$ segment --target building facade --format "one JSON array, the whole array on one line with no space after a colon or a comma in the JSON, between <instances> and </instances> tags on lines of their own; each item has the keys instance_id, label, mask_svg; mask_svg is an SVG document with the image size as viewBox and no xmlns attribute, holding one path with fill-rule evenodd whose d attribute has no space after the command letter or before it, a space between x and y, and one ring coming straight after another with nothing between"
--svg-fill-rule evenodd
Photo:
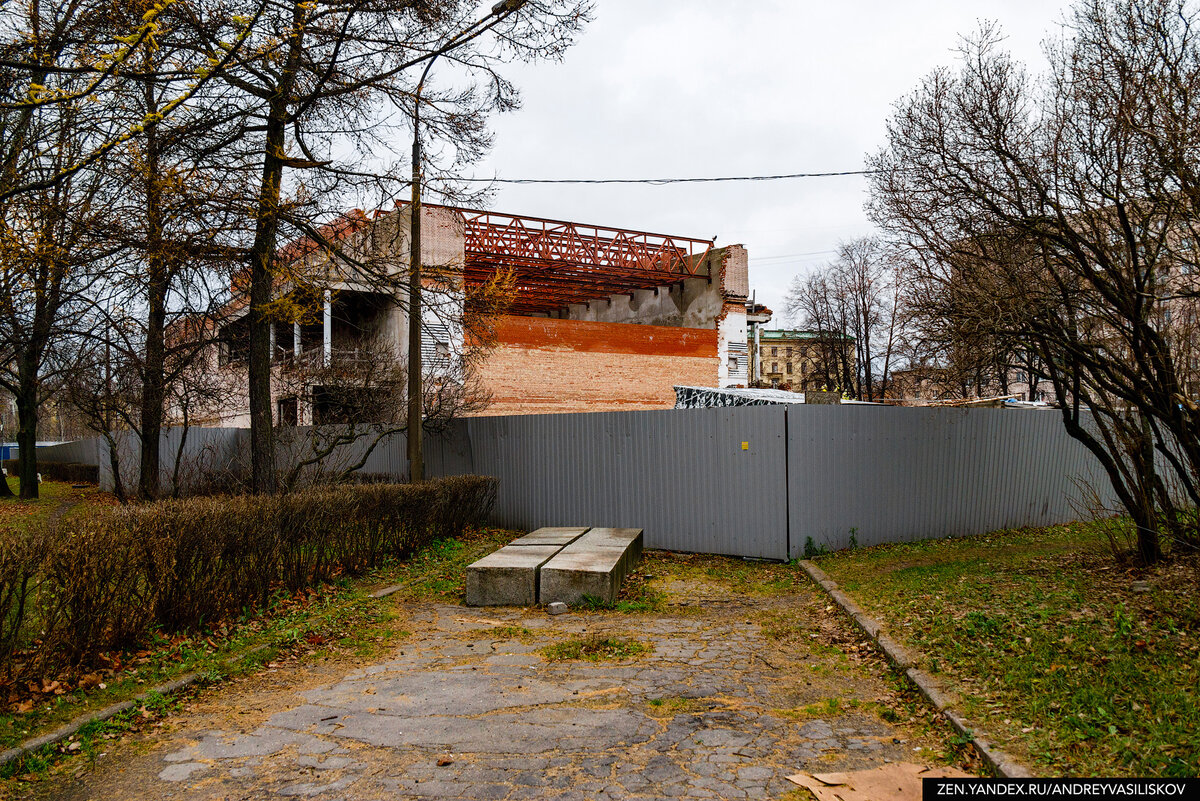
<instances>
[{"instance_id":1,"label":"building facade","mask_svg":"<svg viewBox=\"0 0 1200 801\"><path fill-rule=\"evenodd\" d=\"M802 391L836 390L842 388L836 378L842 373L841 360L845 360L852 372L855 364L854 343L852 339L815 331L799 329L765 329L756 333L756 349L757 375L761 376L759 383L764 386Z\"/></svg>"},{"instance_id":2,"label":"building facade","mask_svg":"<svg viewBox=\"0 0 1200 801\"><path fill-rule=\"evenodd\" d=\"M474 414L518 414L672 408L676 384L721 387L749 384L749 348L747 332L748 258L741 245L716 248L711 241L536 218L425 205L421 217L423 278L422 358L429 383L468 383L488 402L470 410ZM347 268L320 248L297 242L282 254L292 260L286 274L303 277L303 284L282 282L276 292L282 302L292 293L306 293L308 312L293 321L272 324L272 391L277 423L305 425L341 421L332 382L340 375L350 375L390 358L405 367L410 319L406 307L411 216L407 205L386 214L351 216L336 233L359 267ZM208 361L228 389L224 401L192 419L196 424L243 427L250 423L245 379L249 320L235 297ZM486 321L484 336L462 322L470 318L473 292L500 279L511 287L506 310ZM400 380L381 371L374 377L372 392L400 391Z\"/></svg>"}]
</instances>

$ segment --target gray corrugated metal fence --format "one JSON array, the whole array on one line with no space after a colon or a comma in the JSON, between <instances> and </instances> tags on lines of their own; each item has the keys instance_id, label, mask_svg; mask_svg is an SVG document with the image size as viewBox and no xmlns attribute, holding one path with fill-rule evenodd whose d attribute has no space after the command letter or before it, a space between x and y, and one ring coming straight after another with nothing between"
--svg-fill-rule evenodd
<instances>
[{"instance_id":1,"label":"gray corrugated metal fence","mask_svg":"<svg viewBox=\"0 0 1200 801\"><path fill-rule=\"evenodd\" d=\"M1103 498L1112 497L1110 485L1092 454L1066 433L1058 412L1038 410L824 406L789 407L788 486L790 557L802 557L806 539L832 549L847 547L852 534L861 545L987 532L998 529L1063 522L1078 518L1085 509L1081 483L1095 487Z\"/></svg>"},{"instance_id":2,"label":"gray corrugated metal fence","mask_svg":"<svg viewBox=\"0 0 1200 801\"><path fill-rule=\"evenodd\" d=\"M780 559L786 558L785 408L778 406L475 418L466 421L473 471L499 478L496 522L526 530L546 525L643 527L646 547Z\"/></svg>"},{"instance_id":3,"label":"gray corrugated metal fence","mask_svg":"<svg viewBox=\"0 0 1200 801\"><path fill-rule=\"evenodd\" d=\"M191 427L171 427L163 429L160 436L160 486L163 492L172 492L177 474L180 487L187 488L206 482L211 476L228 471L235 473L246 469L249 447L249 429L222 429ZM135 432L121 431L113 434L123 488L127 493L136 490L141 456L141 442ZM115 486L108 443L99 438L98 447L99 482L102 489L112 491Z\"/></svg>"},{"instance_id":4,"label":"gray corrugated metal fence","mask_svg":"<svg viewBox=\"0 0 1200 801\"><path fill-rule=\"evenodd\" d=\"M163 430L160 440L160 486L163 492L171 492L174 487L178 460L178 482L183 492L205 483L213 477L228 474L237 481L245 481L249 474L249 429L229 428L171 427ZM327 441L307 427L277 429L276 440L277 467L284 469L302 459L307 459ZM391 475L399 479L408 474L404 436L400 434L387 436L368 454L360 472ZM134 490L138 479L141 445L134 432L117 432L113 437L118 452L122 483L126 491ZM366 437L338 447L320 463L325 473L336 472L360 461L373 437ZM111 491L115 486L106 442L99 440L98 455L100 487Z\"/></svg>"},{"instance_id":5,"label":"gray corrugated metal fence","mask_svg":"<svg viewBox=\"0 0 1200 801\"><path fill-rule=\"evenodd\" d=\"M454 422L446 431L425 440L428 475L489 474L500 479L495 523L527 530L544 525L643 527L647 547L781 559L803 556L806 541L830 548L845 547L852 535L863 545L1069 521L1085 511L1081 483L1090 484L1109 502L1113 495L1098 465L1085 448L1066 434L1057 412L1030 410L793 405L709 409L471 418ZM180 483L192 482L208 471L243 468L249 432L241 429L190 429ZM403 478L407 473L404 436L396 435L378 446L363 470ZM122 476L131 488L137 465L137 439L120 437ZM164 432L164 488L169 487L179 429ZM280 467L303 448L303 430L280 446ZM111 487L106 449L100 449L101 485ZM353 445L336 458L344 462L358 454Z\"/></svg>"},{"instance_id":6,"label":"gray corrugated metal fence","mask_svg":"<svg viewBox=\"0 0 1200 801\"><path fill-rule=\"evenodd\" d=\"M37 448L37 459L41 462L92 464L98 463L100 438L90 438L82 440Z\"/></svg>"}]
</instances>

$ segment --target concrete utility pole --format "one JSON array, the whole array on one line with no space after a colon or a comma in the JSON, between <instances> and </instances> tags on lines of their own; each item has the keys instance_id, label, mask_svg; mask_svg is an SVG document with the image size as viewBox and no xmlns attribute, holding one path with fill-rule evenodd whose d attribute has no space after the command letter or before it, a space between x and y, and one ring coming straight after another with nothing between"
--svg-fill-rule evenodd
<instances>
[{"instance_id":1,"label":"concrete utility pole","mask_svg":"<svg viewBox=\"0 0 1200 801\"><path fill-rule=\"evenodd\" d=\"M408 401L406 426L407 450L411 482L424 481L423 447L422 439L423 393L421 342L422 337L421 274L421 161L420 118L421 98L426 80L438 57L473 39L525 5L528 0L502 0L493 6L489 14L454 36L430 58L418 82L414 98L410 222L410 262L408 296L409 334L407 366L408 372Z\"/></svg>"}]
</instances>

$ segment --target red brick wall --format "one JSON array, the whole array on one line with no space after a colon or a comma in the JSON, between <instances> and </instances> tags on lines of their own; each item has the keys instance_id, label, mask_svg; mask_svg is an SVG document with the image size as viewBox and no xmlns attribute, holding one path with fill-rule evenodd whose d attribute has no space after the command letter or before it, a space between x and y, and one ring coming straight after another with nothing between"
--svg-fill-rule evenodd
<instances>
[{"instance_id":1,"label":"red brick wall","mask_svg":"<svg viewBox=\"0 0 1200 801\"><path fill-rule=\"evenodd\" d=\"M493 404L482 414L493 415L578 412L671 408L674 404L673 385L712 386L717 385L717 330L566 320L513 316L503 316L497 326L498 344L479 371L482 385L493 394Z\"/></svg>"}]
</instances>

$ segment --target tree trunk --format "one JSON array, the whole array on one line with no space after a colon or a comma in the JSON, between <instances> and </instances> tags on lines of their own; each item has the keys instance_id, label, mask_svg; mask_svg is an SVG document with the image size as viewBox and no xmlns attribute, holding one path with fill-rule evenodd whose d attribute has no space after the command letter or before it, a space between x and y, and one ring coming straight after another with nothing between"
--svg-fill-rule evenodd
<instances>
[{"instance_id":1,"label":"tree trunk","mask_svg":"<svg viewBox=\"0 0 1200 801\"><path fill-rule=\"evenodd\" d=\"M158 145L155 126L151 123L146 132L146 255L148 286L146 342L140 415L141 443L138 495L143 500L155 499L159 493L160 461L160 437L164 412L165 378L165 345L164 340L166 305L169 278L163 239ZM150 113L156 111L152 87L147 87L147 108Z\"/></svg>"},{"instance_id":2,"label":"tree trunk","mask_svg":"<svg viewBox=\"0 0 1200 801\"><path fill-rule=\"evenodd\" d=\"M113 433L111 427L106 427L103 435L108 446L109 464L113 479L113 492L118 501L124 505L127 499L121 474L120 455L116 438Z\"/></svg>"},{"instance_id":3,"label":"tree trunk","mask_svg":"<svg viewBox=\"0 0 1200 801\"><path fill-rule=\"evenodd\" d=\"M280 156L284 143L285 128L282 103L273 103L267 127L267 144L258 206L260 211L251 255L248 375L251 453L251 477L252 491L260 493L273 493L276 488L276 477L271 387L270 322L266 316L266 309L271 300L273 281L271 265L276 245L279 223L279 204L283 166Z\"/></svg>"},{"instance_id":4,"label":"tree trunk","mask_svg":"<svg viewBox=\"0 0 1200 801\"><path fill-rule=\"evenodd\" d=\"M414 110L414 137L412 149L412 195L410 209L410 256L408 328L409 337L407 371L408 383L408 402L406 435L410 482L420 482L424 480L422 429L423 406L421 336L421 224L420 165L419 95Z\"/></svg>"},{"instance_id":5,"label":"tree trunk","mask_svg":"<svg viewBox=\"0 0 1200 801\"><path fill-rule=\"evenodd\" d=\"M18 473L20 481L19 495L23 499L35 499L39 496L37 475L38 471L36 448L38 415L37 386L27 360L23 360L20 369L20 379L15 399L17 404L19 427L17 437L18 449Z\"/></svg>"},{"instance_id":6,"label":"tree trunk","mask_svg":"<svg viewBox=\"0 0 1200 801\"><path fill-rule=\"evenodd\" d=\"M1139 500L1143 514L1134 517L1137 528L1137 548L1139 561L1145 565L1153 565L1162 559L1161 545L1158 528L1158 515L1153 493L1156 480L1155 454L1151 424L1148 416L1141 414L1142 430L1141 449L1140 458L1143 464L1138 472L1140 485Z\"/></svg>"},{"instance_id":7,"label":"tree trunk","mask_svg":"<svg viewBox=\"0 0 1200 801\"><path fill-rule=\"evenodd\" d=\"M271 321L265 312L272 298L274 272L272 268L280 224L280 204L290 100L293 96L300 57L304 44L304 27L307 3L294 2L288 53L273 94L269 98L265 130L264 159L257 209L258 214L255 237L250 254L249 357L248 368L251 439L251 479L253 492L274 493L277 487L271 390Z\"/></svg>"},{"instance_id":8,"label":"tree trunk","mask_svg":"<svg viewBox=\"0 0 1200 801\"><path fill-rule=\"evenodd\" d=\"M139 473L138 496L145 501L158 497L160 470L160 442L164 410L164 345L163 338L165 315L165 296L156 297L156 280L152 279L150 292L146 347L140 415L141 437L141 452Z\"/></svg>"},{"instance_id":9,"label":"tree trunk","mask_svg":"<svg viewBox=\"0 0 1200 801\"><path fill-rule=\"evenodd\" d=\"M190 421L188 405L186 401L181 404L182 419L179 444L175 452L175 461L172 474L172 497L177 498L181 497L181 469L183 462L184 454L190 428Z\"/></svg>"}]
</instances>

